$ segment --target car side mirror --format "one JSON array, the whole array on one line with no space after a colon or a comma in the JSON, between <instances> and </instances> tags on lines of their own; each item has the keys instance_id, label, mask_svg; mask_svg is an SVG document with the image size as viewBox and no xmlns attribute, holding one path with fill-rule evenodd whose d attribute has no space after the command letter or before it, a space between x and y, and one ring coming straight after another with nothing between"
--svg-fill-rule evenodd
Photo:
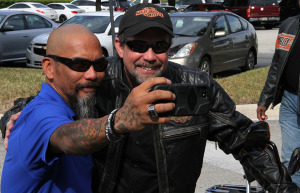
<instances>
[{"instance_id":1,"label":"car side mirror","mask_svg":"<svg viewBox=\"0 0 300 193\"><path fill-rule=\"evenodd\" d=\"M300 168L300 147L296 148L293 152L291 157L290 160L289 164L288 169L289 174L292 175L296 173Z\"/></svg>"},{"instance_id":2,"label":"car side mirror","mask_svg":"<svg viewBox=\"0 0 300 193\"><path fill-rule=\"evenodd\" d=\"M225 37L226 36L226 32L224 31L217 31L216 33L215 31L214 37L216 38L221 37Z\"/></svg>"},{"instance_id":3,"label":"car side mirror","mask_svg":"<svg viewBox=\"0 0 300 193\"><path fill-rule=\"evenodd\" d=\"M3 26L0 31L2 32L9 31L13 31L14 30L14 26L8 25L4 26Z\"/></svg>"}]
</instances>

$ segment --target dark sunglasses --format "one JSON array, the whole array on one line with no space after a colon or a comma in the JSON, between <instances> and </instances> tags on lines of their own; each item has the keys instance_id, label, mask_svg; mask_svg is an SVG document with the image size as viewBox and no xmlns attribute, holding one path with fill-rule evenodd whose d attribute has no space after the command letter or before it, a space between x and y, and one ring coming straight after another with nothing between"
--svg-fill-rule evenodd
<instances>
[{"instance_id":1,"label":"dark sunglasses","mask_svg":"<svg viewBox=\"0 0 300 193\"><path fill-rule=\"evenodd\" d=\"M93 66L94 70L97 72L102 72L106 70L108 63L108 61L103 57L97 59L93 61L87 59L81 58L67 58L54 55L47 55L44 57L48 57L67 66L71 69L75 71L81 72L85 72L91 67L89 66Z\"/></svg>"},{"instance_id":2,"label":"dark sunglasses","mask_svg":"<svg viewBox=\"0 0 300 193\"><path fill-rule=\"evenodd\" d=\"M138 40L126 40L125 42L129 49L135 52L142 53L144 53L151 47L154 52L154 53L159 54L166 52L170 48L171 44L165 41L153 42L149 42Z\"/></svg>"}]
</instances>

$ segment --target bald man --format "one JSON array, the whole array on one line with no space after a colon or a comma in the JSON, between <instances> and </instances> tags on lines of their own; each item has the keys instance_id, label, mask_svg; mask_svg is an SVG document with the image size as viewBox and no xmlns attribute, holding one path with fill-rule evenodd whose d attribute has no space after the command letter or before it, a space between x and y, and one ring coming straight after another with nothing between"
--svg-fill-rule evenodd
<instances>
[{"instance_id":1,"label":"bald man","mask_svg":"<svg viewBox=\"0 0 300 193\"><path fill-rule=\"evenodd\" d=\"M155 123L159 124L169 122L171 118L160 118L153 120L149 117L147 109L152 102L159 99L174 100L174 95L167 91L159 91L153 94L148 93L149 89L156 84L170 84L169 80L162 78L151 79L133 90L126 100L124 106L108 116L97 119L84 119L98 116L95 106L95 101L96 90L104 76L107 62L102 53L100 44L96 36L85 28L79 25L67 25L58 28L50 34L47 44L47 54L42 61L43 70L46 76L46 83L42 83L40 92L23 110L14 126L9 139L8 148L3 169L1 187L1 193L38 192L82 192L87 193L91 192L91 180L93 164L91 154L108 144L108 139L120 139L123 134L140 130L150 123ZM172 110L175 104L166 104L161 106L166 111ZM116 129L121 125L129 129L125 131Z\"/></svg>"}]
</instances>

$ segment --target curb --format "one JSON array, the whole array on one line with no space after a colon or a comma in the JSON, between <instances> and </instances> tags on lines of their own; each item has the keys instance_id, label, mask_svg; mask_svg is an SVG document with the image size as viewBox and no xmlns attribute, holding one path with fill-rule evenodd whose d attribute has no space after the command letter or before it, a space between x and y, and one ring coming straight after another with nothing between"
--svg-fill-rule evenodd
<instances>
[{"instance_id":1,"label":"curb","mask_svg":"<svg viewBox=\"0 0 300 193\"><path fill-rule=\"evenodd\" d=\"M257 108L257 104L248 104L244 105L236 105L236 110L243 114L249 118L253 121L257 122L258 121L257 116L256 110ZM280 104L271 109L270 108L266 111L266 115L268 115L268 120L279 120L279 114Z\"/></svg>"}]
</instances>

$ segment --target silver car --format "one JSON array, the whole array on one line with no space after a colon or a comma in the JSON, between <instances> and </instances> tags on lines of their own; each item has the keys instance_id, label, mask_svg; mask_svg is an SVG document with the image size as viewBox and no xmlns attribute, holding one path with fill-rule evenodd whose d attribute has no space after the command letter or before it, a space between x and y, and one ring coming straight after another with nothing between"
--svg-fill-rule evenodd
<instances>
[{"instance_id":1,"label":"silver car","mask_svg":"<svg viewBox=\"0 0 300 193\"><path fill-rule=\"evenodd\" d=\"M83 13L76 15L60 25L74 24L78 24L82 25L86 27L96 35L99 40L100 40L104 56L112 56L113 54L112 34L111 30L110 17L110 12L106 11L102 12L93 12ZM33 39L28 47L26 54L27 60L26 66L30 67L36 67L41 68L41 59L45 56L46 52L46 45L50 32L49 33L43 34ZM113 12L115 23L115 27L118 27L121 19L125 12Z\"/></svg>"},{"instance_id":2,"label":"silver car","mask_svg":"<svg viewBox=\"0 0 300 193\"><path fill-rule=\"evenodd\" d=\"M255 28L249 22L237 15L229 12L219 11L221 12L179 12L170 14L173 25L174 34L173 43L169 52L169 60L184 65L199 68L209 74L215 73L233 68L239 67L245 70L249 70L253 69L257 62L258 44Z\"/></svg>"},{"instance_id":3,"label":"silver car","mask_svg":"<svg viewBox=\"0 0 300 193\"><path fill-rule=\"evenodd\" d=\"M19 11L0 11L0 62L16 61L25 60L26 53L26 49L32 39L37 36L44 33L49 32L55 29L58 25L51 20L39 14L29 12Z\"/></svg>"}]
</instances>

